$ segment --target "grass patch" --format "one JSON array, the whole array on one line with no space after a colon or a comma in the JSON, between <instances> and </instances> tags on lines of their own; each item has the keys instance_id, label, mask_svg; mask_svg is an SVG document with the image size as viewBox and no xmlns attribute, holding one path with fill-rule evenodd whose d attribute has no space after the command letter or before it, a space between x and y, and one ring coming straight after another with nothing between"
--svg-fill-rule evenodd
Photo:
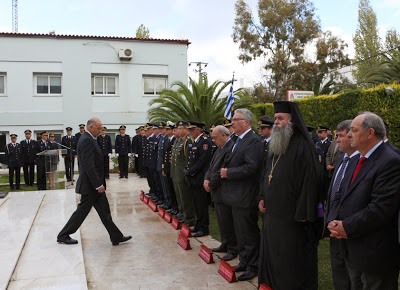
<instances>
[{"instance_id":1,"label":"grass patch","mask_svg":"<svg viewBox=\"0 0 400 290\"><path fill-rule=\"evenodd\" d=\"M331 272L330 258L329 247L329 238L324 238L326 239L321 240L318 248L318 254L319 260L318 258L319 282L319 289L328 290L334 289ZM212 237L220 242L220 235L215 213L215 209L212 207L209 208L210 225L209 230ZM262 216L260 212L259 217L259 224L260 230L262 227Z\"/></svg>"},{"instance_id":2,"label":"grass patch","mask_svg":"<svg viewBox=\"0 0 400 290\"><path fill-rule=\"evenodd\" d=\"M20 189L11 191L11 188L8 186L0 186L0 191L16 192L29 191L37 191L38 189L36 185L34 186L25 186L21 184L21 185ZM65 182L59 182L57 186L53 188L47 188L47 190L56 190L65 189Z\"/></svg>"}]
</instances>

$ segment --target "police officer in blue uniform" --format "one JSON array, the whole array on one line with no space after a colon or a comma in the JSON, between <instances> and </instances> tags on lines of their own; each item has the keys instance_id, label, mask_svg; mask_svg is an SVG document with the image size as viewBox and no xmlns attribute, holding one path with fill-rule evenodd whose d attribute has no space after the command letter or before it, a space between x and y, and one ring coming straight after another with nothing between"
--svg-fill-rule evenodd
<instances>
[{"instance_id":1,"label":"police officer in blue uniform","mask_svg":"<svg viewBox=\"0 0 400 290\"><path fill-rule=\"evenodd\" d=\"M10 135L11 139L11 143L7 144L6 146L5 155L5 159L4 163L8 165L9 171L9 182L11 190L18 189L16 190L20 189L20 175L21 167L23 163L23 160L21 146L20 144L16 142L18 137L15 133ZM16 182L15 183L15 188L14 185L14 173Z\"/></svg>"},{"instance_id":2,"label":"police officer in blue uniform","mask_svg":"<svg viewBox=\"0 0 400 290\"><path fill-rule=\"evenodd\" d=\"M109 172L109 159L112 153L112 147L111 138L110 136L106 134L107 130L108 129L104 126L103 125L101 134L97 137L97 141L100 148L102 152L104 167L104 174L106 179L110 179Z\"/></svg>"},{"instance_id":3,"label":"police officer in blue uniform","mask_svg":"<svg viewBox=\"0 0 400 290\"><path fill-rule=\"evenodd\" d=\"M34 182L35 165L36 155L38 148L38 142L35 140L31 139L32 134L31 130L28 129L24 131L26 139L21 141L20 143L22 152L23 162L23 170L24 174L25 186L33 186Z\"/></svg>"},{"instance_id":4,"label":"police officer in blue uniform","mask_svg":"<svg viewBox=\"0 0 400 290\"><path fill-rule=\"evenodd\" d=\"M61 142L62 145L69 148L65 148L63 149L67 149L67 153L63 153L62 156L64 160L66 174L67 182L69 182L73 181L74 169L74 163L75 159L77 156L76 151L76 147L77 143L76 139L72 134L72 130L71 126L66 128L67 135L63 136Z\"/></svg>"},{"instance_id":5,"label":"police officer in blue uniform","mask_svg":"<svg viewBox=\"0 0 400 290\"><path fill-rule=\"evenodd\" d=\"M125 134L126 128L126 126L122 125L119 128L120 134L116 136L115 147L116 156L118 156L118 162L119 166L120 174L119 178L128 178L128 174L129 158L131 155L131 140L129 135Z\"/></svg>"}]
</instances>

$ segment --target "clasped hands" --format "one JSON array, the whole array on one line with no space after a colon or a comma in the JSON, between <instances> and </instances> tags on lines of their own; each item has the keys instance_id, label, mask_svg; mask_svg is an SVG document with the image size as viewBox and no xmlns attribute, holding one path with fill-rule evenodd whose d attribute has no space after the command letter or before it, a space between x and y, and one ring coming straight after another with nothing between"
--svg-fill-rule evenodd
<instances>
[{"instance_id":1,"label":"clasped hands","mask_svg":"<svg viewBox=\"0 0 400 290\"><path fill-rule=\"evenodd\" d=\"M334 220L330 222L329 222L327 227L331 233L330 236L331 237L339 239L347 239L347 234L343 226L343 225L342 221L338 220Z\"/></svg>"}]
</instances>

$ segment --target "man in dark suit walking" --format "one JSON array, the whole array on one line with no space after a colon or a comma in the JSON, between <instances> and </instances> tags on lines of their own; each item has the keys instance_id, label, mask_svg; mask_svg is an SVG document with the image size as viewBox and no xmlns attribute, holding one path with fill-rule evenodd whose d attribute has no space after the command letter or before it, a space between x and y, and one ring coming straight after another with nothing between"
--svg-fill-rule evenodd
<instances>
[{"instance_id":1,"label":"man in dark suit walking","mask_svg":"<svg viewBox=\"0 0 400 290\"><path fill-rule=\"evenodd\" d=\"M258 225L258 218L257 199L259 188L259 175L263 158L263 144L257 134L251 129L252 115L250 111L246 109L237 109L232 119L232 126L236 135L238 136L232 149L232 152L220 172L222 180L222 202L232 207L232 212L235 230L238 244L239 258L240 263L233 267L239 272L243 271L245 272L237 278L241 281L249 280L257 276L258 268L258 260L260 241L260 233Z\"/></svg>"},{"instance_id":2,"label":"man in dark suit walking","mask_svg":"<svg viewBox=\"0 0 400 290\"><path fill-rule=\"evenodd\" d=\"M215 127L211 133L212 139L218 147L215 152L211 160L209 168L205 175L203 186L207 192L211 192L211 197L215 207L216 216L220 232L221 240L221 246L212 249L213 252L228 252L221 258L226 261L229 261L237 257L237 243L232 214L232 207L222 202L221 183L220 170L225 160L229 155L231 153L234 142L230 138L230 133L228 129L221 125Z\"/></svg>"},{"instance_id":3,"label":"man in dark suit walking","mask_svg":"<svg viewBox=\"0 0 400 290\"><path fill-rule=\"evenodd\" d=\"M349 134L351 141L351 146L359 151L361 156L353 173L352 178L348 187L341 196L338 211L338 218L332 221L327 225L332 237L341 240L341 248L349 273L352 289L398 289L399 261L400 251L397 238L398 233L397 226L397 220L400 204L400 156L383 143L385 129L382 119L374 114L367 112L356 117L352 122Z\"/></svg>"},{"instance_id":4,"label":"man in dark suit walking","mask_svg":"<svg viewBox=\"0 0 400 290\"><path fill-rule=\"evenodd\" d=\"M337 138L338 150L343 153L338 158L333 170L332 181L328 190L327 203L325 215L325 219L324 236L329 236L330 232L326 227L329 222L338 218L338 208L343 190L347 188L351 180L352 174L359 159L359 152L351 147L350 139L348 133L350 130L352 120L345 120L338 124L336 131L337 133ZM330 252L332 276L335 289L346 290L351 290L351 285L349 276L345 262L340 250L340 240L334 238L330 238Z\"/></svg>"},{"instance_id":5,"label":"man in dark suit walking","mask_svg":"<svg viewBox=\"0 0 400 290\"><path fill-rule=\"evenodd\" d=\"M113 245L117 245L121 242L131 239L131 236L124 236L112 220L109 204L105 192L105 182L103 160L101 150L97 143L96 139L99 135L102 129L102 124L100 120L94 117L87 122L87 129L81 137L78 143L77 148L78 157L80 165L79 170L79 177L76 186L76 193L81 193L81 200L76 211L72 215L67 223L57 237L57 242L67 244L75 244L79 242L69 236L76 232L83 222L93 206L98 213L104 226L105 226L110 236L111 241Z\"/></svg>"}]
</instances>

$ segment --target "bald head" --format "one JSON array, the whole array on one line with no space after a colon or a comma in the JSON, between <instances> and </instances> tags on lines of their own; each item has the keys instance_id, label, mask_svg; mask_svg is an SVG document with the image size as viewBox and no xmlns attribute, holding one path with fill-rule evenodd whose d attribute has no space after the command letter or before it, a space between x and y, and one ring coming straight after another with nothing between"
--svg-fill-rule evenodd
<instances>
[{"instance_id":1,"label":"bald head","mask_svg":"<svg viewBox=\"0 0 400 290\"><path fill-rule=\"evenodd\" d=\"M218 127L217 125L211 133L211 136L215 144L219 147L223 146L228 140L229 138L230 133L228 129L223 126L219 125Z\"/></svg>"},{"instance_id":2,"label":"bald head","mask_svg":"<svg viewBox=\"0 0 400 290\"><path fill-rule=\"evenodd\" d=\"M103 125L102 127L102 123L99 118L95 117L93 117L87 121L87 127L86 125L87 131L88 131L95 137L99 136L101 132Z\"/></svg>"}]
</instances>

